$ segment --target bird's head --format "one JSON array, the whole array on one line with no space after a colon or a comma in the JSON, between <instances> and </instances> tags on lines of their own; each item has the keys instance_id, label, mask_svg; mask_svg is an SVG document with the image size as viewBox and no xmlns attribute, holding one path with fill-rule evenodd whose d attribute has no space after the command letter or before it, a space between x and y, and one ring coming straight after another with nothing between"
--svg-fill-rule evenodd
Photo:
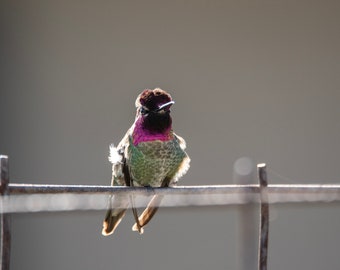
<instances>
[{"instance_id":1,"label":"bird's head","mask_svg":"<svg viewBox=\"0 0 340 270\"><path fill-rule=\"evenodd\" d=\"M137 114L143 115L146 116L151 113L152 114L161 114L168 113L170 112L170 108L174 103L174 102L169 94L165 91L159 88L157 88L153 90L148 89L144 90L137 98L136 100Z\"/></svg>"},{"instance_id":2,"label":"bird's head","mask_svg":"<svg viewBox=\"0 0 340 270\"><path fill-rule=\"evenodd\" d=\"M172 121L170 115L170 108L174 103L170 95L165 91L159 88L152 90L148 89L144 90L137 98L135 104L137 108L136 121L140 121L143 128L153 133L162 133L167 131L171 129L171 125Z\"/></svg>"}]
</instances>

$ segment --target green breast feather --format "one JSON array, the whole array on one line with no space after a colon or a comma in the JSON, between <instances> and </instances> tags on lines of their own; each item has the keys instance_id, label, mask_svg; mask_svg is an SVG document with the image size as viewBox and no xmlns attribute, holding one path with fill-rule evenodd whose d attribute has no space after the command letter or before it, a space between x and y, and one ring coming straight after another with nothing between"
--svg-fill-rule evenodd
<instances>
[{"instance_id":1,"label":"green breast feather","mask_svg":"<svg viewBox=\"0 0 340 270\"><path fill-rule=\"evenodd\" d=\"M173 179L180 169L181 169L183 161L187 156L185 152L181 147L176 137L172 140L168 141L158 141L160 140L139 143L137 146L133 145L131 137L129 139L128 158L127 160L130 171L131 177L137 185L146 186L151 186L155 187L160 186L162 180L166 177Z\"/></svg>"}]
</instances>

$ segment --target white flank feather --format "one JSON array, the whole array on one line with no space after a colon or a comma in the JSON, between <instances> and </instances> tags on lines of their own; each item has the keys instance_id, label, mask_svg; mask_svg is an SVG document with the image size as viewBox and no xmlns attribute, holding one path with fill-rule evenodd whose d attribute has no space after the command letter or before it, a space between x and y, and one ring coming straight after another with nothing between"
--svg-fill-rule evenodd
<instances>
[{"instance_id":1,"label":"white flank feather","mask_svg":"<svg viewBox=\"0 0 340 270\"><path fill-rule=\"evenodd\" d=\"M120 155L117 149L114 145L115 144L111 144L109 147L109 155L108 160L113 164L121 163L122 161L122 155Z\"/></svg>"}]
</instances>

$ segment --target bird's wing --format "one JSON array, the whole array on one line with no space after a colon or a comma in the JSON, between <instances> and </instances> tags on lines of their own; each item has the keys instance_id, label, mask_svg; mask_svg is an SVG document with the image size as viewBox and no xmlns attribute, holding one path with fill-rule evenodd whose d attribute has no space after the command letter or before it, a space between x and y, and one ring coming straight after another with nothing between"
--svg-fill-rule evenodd
<instances>
[{"instance_id":1,"label":"bird's wing","mask_svg":"<svg viewBox=\"0 0 340 270\"><path fill-rule=\"evenodd\" d=\"M186 152L185 151L186 147L186 143L184 139L178 135L174 133L174 137L175 137L184 153L184 157L182 161L179 165L179 167L176 174L174 176L170 186L173 186L177 184L178 179L182 177L185 173L186 174L189 169L190 165L190 159Z\"/></svg>"},{"instance_id":2,"label":"bird's wing","mask_svg":"<svg viewBox=\"0 0 340 270\"><path fill-rule=\"evenodd\" d=\"M128 145L124 143L128 138L127 134L116 148L113 144L110 145L110 149L109 160L112 164L112 177L111 186L130 186L130 176L126 162L125 153L125 149ZM106 236L112 234L115 230L123 218L128 207L130 202L128 197L117 194L118 195L111 195L109 199L109 208L106 215L103 223L103 227L102 234ZM118 205L118 207L113 207Z\"/></svg>"},{"instance_id":3,"label":"bird's wing","mask_svg":"<svg viewBox=\"0 0 340 270\"><path fill-rule=\"evenodd\" d=\"M127 149L130 142L129 138L130 134L130 129L125 135L116 148L113 144L110 145L110 149L109 160L112 164L112 180L111 185L116 186L114 185L125 186L130 186L130 180L129 173L126 162L126 149Z\"/></svg>"},{"instance_id":4,"label":"bird's wing","mask_svg":"<svg viewBox=\"0 0 340 270\"><path fill-rule=\"evenodd\" d=\"M175 133L173 133L174 136L178 142L182 150L185 150L186 148L186 143L184 139L180 136Z\"/></svg>"}]
</instances>

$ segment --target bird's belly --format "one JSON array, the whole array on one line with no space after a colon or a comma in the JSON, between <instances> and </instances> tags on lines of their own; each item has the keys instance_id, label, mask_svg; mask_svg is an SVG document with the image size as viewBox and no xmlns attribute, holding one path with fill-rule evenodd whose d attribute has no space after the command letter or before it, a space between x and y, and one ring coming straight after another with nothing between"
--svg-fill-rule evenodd
<instances>
[{"instance_id":1,"label":"bird's belly","mask_svg":"<svg viewBox=\"0 0 340 270\"><path fill-rule=\"evenodd\" d=\"M137 185L146 186L159 187L166 176L171 179L172 179L179 167L185 155L184 151L179 146L177 142L171 141L166 142L158 141L154 141L152 142L144 142L132 147L129 163L131 177Z\"/></svg>"}]
</instances>

